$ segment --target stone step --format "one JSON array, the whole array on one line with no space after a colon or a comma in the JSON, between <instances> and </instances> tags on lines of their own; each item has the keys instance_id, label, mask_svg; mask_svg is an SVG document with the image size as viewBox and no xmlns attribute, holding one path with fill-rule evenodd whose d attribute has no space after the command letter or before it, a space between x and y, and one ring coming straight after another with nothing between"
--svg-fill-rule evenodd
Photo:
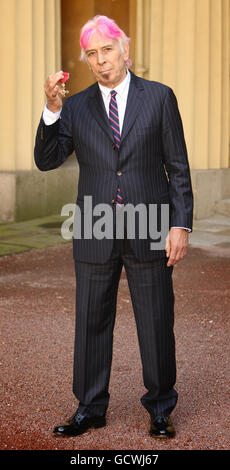
<instances>
[{"instance_id":1,"label":"stone step","mask_svg":"<svg viewBox=\"0 0 230 470\"><path fill-rule=\"evenodd\" d=\"M215 207L215 211L217 214L221 214L226 216L229 217L230 217L230 199L224 199L216 203Z\"/></svg>"}]
</instances>

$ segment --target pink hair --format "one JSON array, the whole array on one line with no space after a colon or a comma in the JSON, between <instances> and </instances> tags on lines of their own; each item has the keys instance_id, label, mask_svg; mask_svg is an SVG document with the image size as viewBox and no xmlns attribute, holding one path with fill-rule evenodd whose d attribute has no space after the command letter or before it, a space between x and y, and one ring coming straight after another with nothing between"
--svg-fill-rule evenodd
<instances>
[{"instance_id":1,"label":"pink hair","mask_svg":"<svg viewBox=\"0 0 230 470\"><path fill-rule=\"evenodd\" d=\"M85 50L87 49L90 41L92 37L95 32L99 33L101 36L112 39L117 39L120 43L123 52L123 44L128 43L129 45L130 38L128 38L126 34L121 30L114 20L102 15L97 15L86 23L82 28L80 34L81 57L79 58L82 60L86 60ZM131 65L131 61L129 58L126 62L126 64L129 68Z\"/></svg>"}]
</instances>

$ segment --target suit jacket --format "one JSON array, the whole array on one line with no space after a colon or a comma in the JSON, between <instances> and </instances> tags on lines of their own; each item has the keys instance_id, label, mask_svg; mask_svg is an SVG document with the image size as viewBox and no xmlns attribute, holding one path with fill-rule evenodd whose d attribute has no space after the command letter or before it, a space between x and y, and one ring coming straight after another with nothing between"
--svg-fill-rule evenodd
<instances>
[{"instance_id":1,"label":"suit jacket","mask_svg":"<svg viewBox=\"0 0 230 470\"><path fill-rule=\"evenodd\" d=\"M47 127L42 118L38 127L34 153L36 166L42 171L52 170L60 166L74 150L78 160L80 172L79 177L77 204L82 210L82 218L86 216L83 196L92 196L92 206L103 202L114 208L117 187L119 186L125 203L130 203L135 206L140 203L149 204L170 204L170 226L185 227L192 229L193 199L189 166L183 128L176 98L171 88L161 83L143 79L131 73L131 79L119 150L115 147L112 133L98 84L96 83L84 90L66 99L59 120ZM96 239L93 235L93 239L73 239L73 256L78 260L88 262L103 263L110 257L114 239ZM150 236L146 239L138 239L139 228L137 219L135 238L129 241L139 261L146 261L165 256L164 250L150 250Z\"/></svg>"}]
</instances>

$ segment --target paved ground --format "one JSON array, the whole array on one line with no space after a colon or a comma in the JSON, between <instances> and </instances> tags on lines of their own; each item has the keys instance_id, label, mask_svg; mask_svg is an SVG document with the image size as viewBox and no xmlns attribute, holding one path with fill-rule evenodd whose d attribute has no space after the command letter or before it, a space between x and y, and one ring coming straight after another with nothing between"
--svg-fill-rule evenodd
<instances>
[{"instance_id":1,"label":"paved ground","mask_svg":"<svg viewBox=\"0 0 230 470\"><path fill-rule=\"evenodd\" d=\"M106 427L98 430L90 430L79 438L61 439L52 435L52 428L74 412L78 404L72 395L72 375L74 323L75 285L71 243L51 246L61 242L57 216L42 220L32 221L22 224L5 224L0 227L1 258L0 263L0 300L2 343L1 348L1 365L3 381L1 392L1 425L0 448L5 450L34 449L155 449L178 450L187 449L229 449L229 393L230 371L229 359L230 309L230 237L228 220L222 218L196 223L187 257L174 268L174 285L176 297L175 312L175 329L178 373L176 387L179 394L178 404L172 415L177 432L176 438L168 442L155 440L148 435L149 417L139 400L145 390L142 381L142 372L134 318L125 273L123 273L120 283L114 338L114 348L110 387L111 396Z\"/></svg>"}]
</instances>

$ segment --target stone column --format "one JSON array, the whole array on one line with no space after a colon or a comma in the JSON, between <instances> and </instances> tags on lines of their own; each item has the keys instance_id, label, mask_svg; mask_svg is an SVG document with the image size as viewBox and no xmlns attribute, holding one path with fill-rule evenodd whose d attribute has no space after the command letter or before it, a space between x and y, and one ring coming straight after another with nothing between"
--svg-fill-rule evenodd
<instances>
[{"instance_id":1,"label":"stone column","mask_svg":"<svg viewBox=\"0 0 230 470\"><path fill-rule=\"evenodd\" d=\"M33 168L33 148L35 131L45 98L43 86L46 76L60 68L60 23L59 0L10 0L1 3L1 25L2 37L1 60L3 73L2 84L4 91L2 98L1 127L2 135L0 146L1 161L0 171L28 170Z\"/></svg>"},{"instance_id":2,"label":"stone column","mask_svg":"<svg viewBox=\"0 0 230 470\"><path fill-rule=\"evenodd\" d=\"M0 26L2 38L0 52L2 69L1 84L2 82L0 125L1 130L0 149L0 199L1 203L0 220L14 220L20 204L23 204L20 187L26 189L26 184L32 188L30 173L35 167L33 159L33 151L35 134L45 101L44 88L44 82L47 75L60 69L61 60L60 47L60 0L8 0L1 2ZM30 199L30 195L25 193L25 201ZM28 216L34 213L32 205L31 212Z\"/></svg>"},{"instance_id":3,"label":"stone column","mask_svg":"<svg viewBox=\"0 0 230 470\"><path fill-rule=\"evenodd\" d=\"M230 197L229 125L230 120L229 107L229 57L230 5L228 0L137 0L137 10L136 51L135 70L138 75L164 83L172 88L176 94L183 121L194 185L197 204L195 214L204 217L211 213L217 200L224 197ZM207 203L200 209L205 199Z\"/></svg>"},{"instance_id":4,"label":"stone column","mask_svg":"<svg viewBox=\"0 0 230 470\"><path fill-rule=\"evenodd\" d=\"M189 150L191 166L195 169L222 168L229 167L229 73L229 0L137 0L136 58L135 63L135 70L138 75L162 82L173 88L177 96L182 114Z\"/></svg>"}]
</instances>

